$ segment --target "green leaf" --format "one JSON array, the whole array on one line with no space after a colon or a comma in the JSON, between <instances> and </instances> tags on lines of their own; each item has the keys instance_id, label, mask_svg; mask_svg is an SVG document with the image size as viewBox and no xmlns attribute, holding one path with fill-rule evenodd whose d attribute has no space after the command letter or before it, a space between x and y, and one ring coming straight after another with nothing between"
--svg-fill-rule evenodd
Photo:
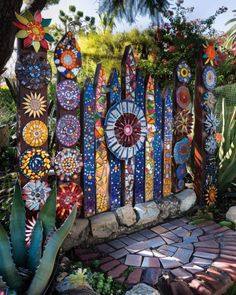
<instances>
[{"instance_id":1,"label":"green leaf","mask_svg":"<svg viewBox=\"0 0 236 295\"><path fill-rule=\"evenodd\" d=\"M64 240L70 231L73 224L75 220L77 212L77 205L74 206L71 213L63 224L52 236L49 240L45 248L43 256L41 260L38 268L27 292L28 295L41 295L46 286L48 282L53 271L55 260L58 252Z\"/></svg>"},{"instance_id":2,"label":"green leaf","mask_svg":"<svg viewBox=\"0 0 236 295\"><path fill-rule=\"evenodd\" d=\"M33 46L36 53L39 51L40 47L40 42L38 41L34 41L32 42L32 46Z\"/></svg>"},{"instance_id":3,"label":"green leaf","mask_svg":"<svg viewBox=\"0 0 236 295\"><path fill-rule=\"evenodd\" d=\"M20 15L15 12L15 15L18 21L23 24L26 25L30 22L24 17L25 16Z\"/></svg>"},{"instance_id":4,"label":"green leaf","mask_svg":"<svg viewBox=\"0 0 236 295\"><path fill-rule=\"evenodd\" d=\"M28 36L28 32L25 30L21 30L17 32L16 35L17 38L22 38L22 39L27 37Z\"/></svg>"},{"instance_id":5,"label":"green leaf","mask_svg":"<svg viewBox=\"0 0 236 295\"><path fill-rule=\"evenodd\" d=\"M20 276L13 261L12 254L11 256L10 244L9 239L5 230L1 224L0 225L0 263L0 274L3 278L3 279L7 284L10 288L18 290L20 289L22 285L22 281Z\"/></svg>"},{"instance_id":6,"label":"green leaf","mask_svg":"<svg viewBox=\"0 0 236 295\"><path fill-rule=\"evenodd\" d=\"M45 236L46 236L55 228L56 216L56 186L54 186L53 190L52 190L50 195L41 211L40 211L39 215L39 219L42 223L45 232Z\"/></svg>"},{"instance_id":7,"label":"green leaf","mask_svg":"<svg viewBox=\"0 0 236 295\"><path fill-rule=\"evenodd\" d=\"M45 35L45 39L49 42L54 42L54 39L50 34L46 33Z\"/></svg>"},{"instance_id":8,"label":"green leaf","mask_svg":"<svg viewBox=\"0 0 236 295\"><path fill-rule=\"evenodd\" d=\"M39 264L41 257L42 251L43 233L43 229L42 224L38 219L34 227L31 239L30 247L28 253L28 257L27 266L30 271L34 272L37 268L39 265Z\"/></svg>"},{"instance_id":9,"label":"green leaf","mask_svg":"<svg viewBox=\"0 0 236 295\"><path fill-rule=\"evenodd\" d=\"M218 223L222 226L231 227L233 226L231 225L235 225L230 221L225 220Z\"/></svg>"},{"instance_id":10,"label":"green leaf","mask_svg":"<svg viewBox=\"0 0 236 295\"><path fill-rule=\"evenodd\" d=\"M17 182L15 186L13 201L10 218L10 231L12 246L13 257L15 262L17 266L25 266L26 262L26 256L27 256L25 244L25 208L21 193L21 188L18 182Z\"/></svg>"},{"instance_id":11,"label":"green leaf","mask_svg":"<svg viewBox=\"0 0 236 295\"><path fill-rule=\"evenodd\" d=\"M48 27L50 24L52 20L53 19L43 19L41 23L42 26L44 27Z\"/></svg>"},{"instance_id":12,"label":"green leaf","mask_svg":"<svg viewBox=\"0 0 236 295\"><path fill-rule=\"evenodd\" d=\"M24 17L30 22L34 22L35 20L34 19L34 15L33 17L32 13L28 10L23 13L23 17Z\"/></svg>"}]
</instances>

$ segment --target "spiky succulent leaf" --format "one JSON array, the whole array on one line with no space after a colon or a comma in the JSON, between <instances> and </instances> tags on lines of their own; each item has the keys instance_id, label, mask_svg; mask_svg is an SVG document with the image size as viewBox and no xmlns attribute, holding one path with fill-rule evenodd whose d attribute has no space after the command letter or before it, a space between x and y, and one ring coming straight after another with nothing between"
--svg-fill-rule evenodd
<instances>
[{"instance_id":1,"label":"spiky succulent leaf","mask_svg":"<svg viewBox=\"0 0 236 295\"><path fill-rule=\"evenodd\" d=\"M39 265L42 253L43 233L43 231L42 222L38 220L37 221L34 227L32 234L30 246L28 253L28 257L27 264L28 269L33 272L36 270Z\"/></svg>"},{"instance_id":2,"label":"spiky succulent leaf","mask_svg":"<svg viewBox=\"0 0 236 295\"><path fill-rule=\"evenodd\" d=\"M56 214L56 186L54 186L53 190L52 190L50 195L41 211L40 210L39 219L42 223L44 231L45 236L46 236L55 228Z\"/></svg>"},{"instance_id":3,"label":"spiky succulent leaf","mask_svg":"<svg viewBox=\"0 0 236 295\"><path fill-rule=\"evenodd\" d=\"M46 286L48 282L53 271L55 260L58 252L64 240L70 231L73 224L75 220L77 212L77 203L73 208L71 213L63 224L52 236L49 240L46 246L39 266L35 273L35 275L33 279L27 292L27 295L41 295Z\"/></svg>"},{"instance_id":4,"label":"spiky succulent leaf","mask_svg":"<svg viewBox=\"0 0 236 295\"><path fill-rule=\"evenodd\" d=\"M14 261L18 267L19 266L24 267L26 264L26 260L27 254L25 244L25 208L21 193L21 188L18 182L17 182L15 186L15 188L12 207L11 209L10 222L10 231L12 246L13 255Z\"/></svg>"},{"instance_id":5,"label":"spiky succulent leaf","mask_svg":"<svg viewBox=\"0 0 236 295\"><path fill-rule=\"evenodd\" d=\"M10 288L18 290L20 289L22 285L22 281L20 276L13 261L13 259L11 253L10 244L8 236L5 230L1 224L0 225L0 275Z\"/></svg>"}]
</instances>

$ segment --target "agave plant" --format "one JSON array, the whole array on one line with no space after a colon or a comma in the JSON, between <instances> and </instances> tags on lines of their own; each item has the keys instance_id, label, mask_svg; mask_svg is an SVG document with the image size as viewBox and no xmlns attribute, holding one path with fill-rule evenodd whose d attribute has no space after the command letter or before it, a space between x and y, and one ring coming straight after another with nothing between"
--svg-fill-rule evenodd
<instances>
[{"instance_id":1,"label":"agave plant","mask_svg":"<svg viewBox=\"0 0 236 295\"><path fill-rule=\"evenodd\" d=\"M225 97L222 101L222 110L221 114L222 118L221 117L222 125L222 131L223 139L220 144L219 151L219 192L223 194L236 178L236 119L235 121L236 115L236 107L226 107Z\"/></svg>"},{"instance_id":2,"label":"agave plant","mask_svg":"<svg viewBox=\"0 0 236 295\"><path fill-rule=\"evenodd\" d=\"M25 241L25 226L26 220L24 203L22 199L20 184L16 183L10 219L10 238L1 224L0 225L0 289L6 287L11 290L15 291L15 294L41 295L45 289L53 272L55 261L59 250L64 240L68 234L73 224L76 217L77 205L74 206L70 215L59 229L55 229L56 213L56 190L54 189L45 204L40 213L33 230L29 249L27 249Z\"/></svg>"}]
</instances>

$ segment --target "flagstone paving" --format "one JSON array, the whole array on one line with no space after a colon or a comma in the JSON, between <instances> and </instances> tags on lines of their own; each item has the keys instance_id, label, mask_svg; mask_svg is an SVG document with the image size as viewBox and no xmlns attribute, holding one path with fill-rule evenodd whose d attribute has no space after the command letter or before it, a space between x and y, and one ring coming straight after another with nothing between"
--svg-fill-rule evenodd
<instances>
[{"instance_id":1,"label":"flagstone paving","mask_svg":"<svg viewBox=\"0 0 236 295\"><path fill-rule=\"evenodd\" d=\"M210 295L217 294L223 294L236 280L236 232L227 227L221 226L213 221L209 221L200 225L191 225L189 220L185 218L180 218L157 226L124 236L118 238L109 242L98 245L91 249L76 249L75 253L80 260L86 265L90 265L96 260L100 261L99 269L119 282L128 285L133 285L142 282L152 285L156 285L160 276L169 274L170 280L170 285L173 295L194 294Z\"/></svg>"}]
</instances>

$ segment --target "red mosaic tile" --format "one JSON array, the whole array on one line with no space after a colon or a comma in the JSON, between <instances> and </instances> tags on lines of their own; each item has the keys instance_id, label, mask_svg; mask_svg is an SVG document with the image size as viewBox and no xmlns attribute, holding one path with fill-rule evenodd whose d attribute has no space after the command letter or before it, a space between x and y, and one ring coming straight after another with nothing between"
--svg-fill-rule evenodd
<instances>
[{"instance_id":1,"label":"red mosaic tile","mask_svg":"<svg viewBox=\"0 0 236 295\"><path fill-rule=\"evenodd\" d=\"M141 266L142 261L142 257L141 255L129 254L126 257L125 264L130 266L134 266L138 267Z\"/></svg>"},{"instance_id":2,"label":"red mosaic tile","mask_svg":"<svg viewBox=\"0 0 236 295\"><path fill-rule=\"evenodd\" d=\"M142 269L140 268L135 269L132 273L130 273L126 281L127 284L133 284L131 285L138 284L140 282L142 274Z\"/></svg>"},{"instance_id":3,"label":"red mosaic tile","mask_svg":"<svg viewBox=\"0 0 236 295\"><path fill-rule=\"evenodd\" d=\"M112 277L113 278L117 278L121 276L126 270L129 267L123 264L120 265L119 265L107 273L107 275Z\"/></svg>"},{"instance_id":4,"label":"red mosaic tile","mask_svg":"<svg viewBox=\"0 0 236 295\"><path fill-rule=\"evenodd\" d=\"M105 257L101 259L100 260L100 265L110 261L114 259L110 256L106 256L108 257Z\"/></svg>"},{"instance_id":5,"label":"red mosaic tile","mask_svg":"<svg viewBox=\"0 0 236 295\"><path fill-rule=\"evenodd\" d=\"M214 267L211 267L207 269L206 273L218 278L218 281L222 282L223 285L227 285L231 283L232 281L230 277L227 273L222 270L218 269Z\"/></svg>"},{"instance_id":6,"label":"red mosaic tile","mask_svg":"<svg viewBox=\"0 0 236 295\"><path fill-rule=\"evenodd\" d=\"M160 267L160 263L158 258L154 257L144 257L142 265L142 267L149 267L147 268L151 267L158 268Z\"/></svg>"},{"instance_id":7,"label":"red mosaic tile","mask_svg":"<svg viewBox=\"0 0 236 295\"><path fill-rule=\"evenodd\" d=\"M221 289L222 287L222 282L219 281L218 278L204 272L200 272L202 273L198 273L195 275L197 279L198 279L205 282L212 290L216 291Z\"/></svg>"},{"instance_id":8,"label":"red mosaic tile","mask_svg":"<svg viewBox=\"0 0 236 295\"><path fill-rule=\"evenodd\" d=\"M227 273L232 279L232 280L236 281L236 261L227 260L227 259L218 258L217 260L213 262L212 266L218 268L223 271Z\"/></svg>"},{"instance_id":9,"label":"red mosaic tile","mask_svg":"<svg viewBox=\"0 0 236 295\"><path fill-rule=\"evenodd\" d=\"M233 253L233 256L231 255L222 254L222 252L219 256L219 257L224 259L236 261L236 259L235 252L230 252Z\"/></svg>"},{"instance_id":10,"label":"red mosaic tile","mask_svg":"<svg viewBox=\"0 0 236 295\"><path fill-rule=\"evenodd\" d=\"M106 272L112 269L121 263L117 260L113 260L111 261L110 261L101 265L100 264L100 269L105 272Z\"/></svg>"}]
</instances>

